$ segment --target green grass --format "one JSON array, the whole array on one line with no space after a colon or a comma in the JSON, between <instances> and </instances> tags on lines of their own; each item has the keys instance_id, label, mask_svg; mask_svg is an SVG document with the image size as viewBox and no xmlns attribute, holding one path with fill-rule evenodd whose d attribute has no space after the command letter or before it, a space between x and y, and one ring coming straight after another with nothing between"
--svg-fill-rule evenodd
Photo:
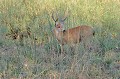
<instances>
[{"instance_id":1,"label":"green grass","mask_svg":"<svg viewBox=\"0 0 120 79\"><path fill-rule=\"evenodd\" d=\"M120 2L116 0L69 0L71 1L65 0L10 0L1 0L0 3L0 79L18 79L20 78L29 79L81 79L82 77L85 79L119 79L120 77L120 21ZM65 22L65 27L66 29L80 25L89 25L93 27L95 31L95 36L92 41L92 46L94 50L90 51L84 49L83 44L81 43L72 48L68 45L64 45L64 50L65 56L62 56L60 52L60 47L58 43L54 37L53 38L52 30L54 27L54 22L51 17L51 16L53 12L58 13L60 18L63 17L67 9L69 11L68 16L68 17ZM11 29L20 29L22 34L25 30L26 32L26 27L30 27L32 35L32 38L24 38L23 42L24 46L23 44L21 47L19 39L15 40L8 36L6 36L6 34L11 33ZM38 38L35 41L34 38Z\"/></svg>"}]
</instances>

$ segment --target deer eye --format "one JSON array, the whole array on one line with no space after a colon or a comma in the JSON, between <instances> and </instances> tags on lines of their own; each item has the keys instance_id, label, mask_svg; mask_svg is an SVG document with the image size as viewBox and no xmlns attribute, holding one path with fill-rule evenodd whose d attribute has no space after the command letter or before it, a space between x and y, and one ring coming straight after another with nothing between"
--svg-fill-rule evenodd
<instances>
[{"instance_id":1,"label":"deer eye","mask_svg":"<svg viewBox=\"0 0 120 79\"><path fill-rule=\"evenodd\" d=\"M59 24L56 25L57 28L61 28L61 25Z\"/></svg>"}]
</instances>

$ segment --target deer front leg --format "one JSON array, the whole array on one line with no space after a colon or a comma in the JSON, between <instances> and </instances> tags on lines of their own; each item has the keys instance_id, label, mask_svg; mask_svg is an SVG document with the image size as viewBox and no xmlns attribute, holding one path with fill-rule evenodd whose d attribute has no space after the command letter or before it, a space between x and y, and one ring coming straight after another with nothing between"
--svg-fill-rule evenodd
<instances>
[{"instance_id":1,"label":"deer front leg","mask_svg":"<svg viewBox=\"0 0 120 79\"><path fill-rule=\"evenodd\" d=\"M60 45L61 51L61 55L63 52L63 45Z\"/></svg>"}]
</instances>

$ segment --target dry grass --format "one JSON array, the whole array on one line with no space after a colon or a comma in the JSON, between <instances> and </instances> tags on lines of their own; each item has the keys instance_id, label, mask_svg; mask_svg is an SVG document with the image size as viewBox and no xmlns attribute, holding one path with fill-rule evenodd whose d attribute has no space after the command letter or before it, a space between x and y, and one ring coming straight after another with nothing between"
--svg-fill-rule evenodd
<instances>
[{"instance_id":1,"label":"dry grass","mask_svg":"<svg viewBox=\"0 0 120 79\"><path fill-rule=\"evenodd\" d=\"M120 77L120 21L120 8L119 10L120 5L118 4L120 4L119 0L69 0L71 1L65 0L57 0L59 1L53 0L0 0L0 78L3 79L18 79L22 78L27 79L119 79ZM88 25L93 26L96 33L94 38L92 42L92 46L94 50L90 51L84 49L82 43L76 46L74 50L68 45L64 45L64 51L65 55L61 55L60 51L60 47L58 43L54 37L53 38L52 30L54 27L54 23L52 20L51 15L53 11L58 13L61 18L66 10L67 8L69 11L69 15L65 23L65 27L66 29L80 25ZM20 41L18 40L14 40L10 37L6 37L5 35L9 33L10 34L14 36L11 30L17 29L17 28L21 30L18 32L23 34L26 30L27 27L29 27L31 32L31 37L33 38L28 37L28 38L24 37L23 42L22 40L23 45L20 45Z\"/></svg>"}]
</instances>

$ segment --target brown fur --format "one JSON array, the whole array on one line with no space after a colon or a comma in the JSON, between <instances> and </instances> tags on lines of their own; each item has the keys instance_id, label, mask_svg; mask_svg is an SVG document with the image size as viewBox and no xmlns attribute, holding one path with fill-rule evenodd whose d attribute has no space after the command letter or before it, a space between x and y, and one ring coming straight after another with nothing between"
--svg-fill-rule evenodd
<instances>
[{"instance_id":1,"label":"brown fur","mask_svg":"<svg viewBox=\"0 0 120 79\"><path fill-rule=\"evenodd\" d=\"M57 28L56 26L54 30L53 31L53 32L55 36L59 42L60 43L63 45L66 44L75 44L80 42L86 40L94 35L94 33L93 28L89 26L83 25L84 26L80 26L66 30L56 33Z\"/></svg>"}]
</instances>

